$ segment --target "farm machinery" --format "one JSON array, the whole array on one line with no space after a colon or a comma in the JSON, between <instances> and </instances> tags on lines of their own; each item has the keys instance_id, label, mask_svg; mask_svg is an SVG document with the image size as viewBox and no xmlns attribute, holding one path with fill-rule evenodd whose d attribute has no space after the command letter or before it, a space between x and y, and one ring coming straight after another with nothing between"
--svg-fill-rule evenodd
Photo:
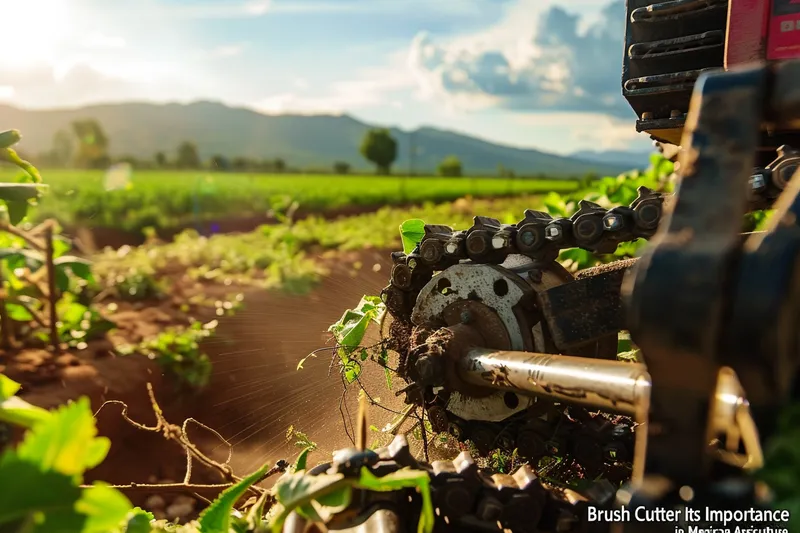
<instances>
[{"instance_id":1,"label":"farm machinery","mask_svg":"<svg viewBox=\"0 0 800 533\"><path fill-rule=\"evenodd\" d=\"M390 284L380 295L391 317L390 342L399 359L405 403L423 409L432 430L473 444L474 453L462 452L455 460L423 463L413 457L402 434L385 448L344 450L306 475L335 472L350 477L365 468L377 477L403 469L428 472L436 531L597 532L724 531L787 531L786 515L772 510L752 472L763 466L762 444L776 432L778 412L795 399L800 347L800 179L793 179L800 157L800 59L800 1L743 0L628 0L622 93L638 116L636 126L679 162L674 195L642 188L632 204L608 209L584 200L569 219L529 210L513 225L479 215L467 231L430 224L411 253L394 253ZM353 531L415 531L424 506L418 491L364 491L343 511L327 518L327 529ZM570 274L557 262L560 252L573 247L603 255L636 238L650 240L642 255ZM580 486L558 486L538 476L536 465L553 456L584 478ZM478 457L499 449L517 455L527 463L512 474L486 474L478 465ZM742 222L747 212L773 209L767 230L742 234ZM626 330L640 353L636 361L618 359L618 337ZM302 532L312 526L296 513L283 529Z\"/></svg>"}]
</instances>

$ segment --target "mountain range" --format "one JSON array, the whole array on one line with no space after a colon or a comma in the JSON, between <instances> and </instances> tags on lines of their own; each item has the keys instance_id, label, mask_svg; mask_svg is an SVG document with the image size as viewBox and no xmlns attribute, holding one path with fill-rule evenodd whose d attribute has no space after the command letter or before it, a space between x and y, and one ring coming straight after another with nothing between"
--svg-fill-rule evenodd
<instances>
[{"instance_id":1,"label":"mountain range","mask_svg":"<svg viewBox=\"0 0 800 533\"><path fill-rule=\"evenodd\" d=\"M13 128L20 130L24 137L18 148L29 155L51 150L55 132L69 129L74 120L93 119L99 122L110 141L109 150L113 157L131 156L144 159L152 159L160 150L173 158L179 143L193 141L204 161L217 154L230 158L241 156L256 159L283 158L290 167L330 169L335 161L348 162L353 169L368 170L372 166L359 154L359 145L366 131L372 126L347 115L265 115L246 108L236 108L213 102L199 102L188 104L131 103L96 105L78 108L45 110L29 110L0 105L0 131ZM456 155L461 161L466 174L496 174L499 165L520 175L581 176L588 173L613 174L647 165L647 154L616 152L582 152L566 157L536 150L509 147L459 133L426 127L410 131L390 128L398 144L398 156L394 166L396 172L412 170L416 173L431 173L447 155ZM414 148L413 161L409 157L412 144Z\"/></svg>"}]
</instances>

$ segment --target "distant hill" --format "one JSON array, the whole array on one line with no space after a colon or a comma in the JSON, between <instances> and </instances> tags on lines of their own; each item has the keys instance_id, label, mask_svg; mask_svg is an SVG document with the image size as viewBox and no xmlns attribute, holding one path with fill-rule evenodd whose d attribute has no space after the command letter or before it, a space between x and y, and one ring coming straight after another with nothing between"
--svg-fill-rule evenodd
<instances>
[{"instance_id":1,"label":"distant hill","mask_svg":"<svg viewBox=\"0 0 800 533\"><path fill-rule=\"evenodd\" d=\"M628 169L639 168L643 168L649 165L649 159L653 151L629 151L612 150L608 151L581 151L570 154L569 157L581 160L611 165L623 166Z\"/></svg>"},{"instance_id":2,"label":"distant hill","mask_svg":"<svg viewBox=\"0 0 800 533\"><path fill-rule=\"evenodd\" d=\"M109 138L111 155L152 159L156 152L163 151L172 156L180 143L186 140L195 142L202 158L207 159L216 154L228 157L242 156L261 159L281 157L292 167L329 169L335 161L346 161L355 169L370 169L370 165L360 156L358 149L364 133L371 126L348 116L265 115L248 109L230 107L210 101L187 104L124 103L55 110L24 110L0 105L0 129L17 128L24 134L20 149L30 154L41 153L51 148L54 134L60 129L68 129L73 120L92 118L99 121ZM415 149L414 168L416 173L432 172L444 157L453 154L459 157L467 174L495 174L499 164L518 174L546 174L553 177L583 175L591 172L615 174L630 169L634 161L583 160L575 157L564 157L535 150L507 147L458 133L424 127L411 132L391 129L399 145L399 156L394 168L399 172L409 170L409 141L412 137Z\"/></svg>"}]
</instances>

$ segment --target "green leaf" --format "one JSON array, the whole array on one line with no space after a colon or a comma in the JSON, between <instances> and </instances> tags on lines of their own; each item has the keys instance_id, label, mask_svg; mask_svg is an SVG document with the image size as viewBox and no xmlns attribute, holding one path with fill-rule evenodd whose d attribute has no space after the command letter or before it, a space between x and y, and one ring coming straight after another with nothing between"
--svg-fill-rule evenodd
<instances>
[{"instance_id":1,"label":"green leaf","mask_svg":"<svg viewBox=\"0 0 800 533\"><path fill-rule=\"evenodd\" d=\"M58 258L62 256L71 250L72 246L71 242L63 236L59 235L55 235L53 238L53 257Z\"/></svg>"},{"instance_id":2,"label":"green leaf","mask_svg":"<svg viewBox=\"0 0 800 533\"><path fill-rule=\"evenodd\" d=\"M7 303L6 306L7 316L12 320L19 322L29 322L33 320L33 316L26 308L21 305L13 303Z\"/></svg>"},{"instance_id":3,"label":"green leaf","mask_svg":"<svg viewBox=\"0 0 800 533\"><path fill-rule=\"evenodd\" d=\"M9 450L0 460L0 479L5 480L0 486L0 524L19 524L23 521L28 521L31 527L24 531L40 533L68 533L81 532L87 516L77 513L75 507L82 495L79 487L74 484L74 480L69 476L52 471L43 471L35 464L21 459ZM6 531L9 529L1 526L0 530ZM11 531L24 529L12 527ZM6 480L15 480L11 484Z\"/></svg>"},{"instance_id":4,"label":"green leaf","mask_svg":"<svg viewBox=\"0 0 800 533\"><path fill-rule=\"evenodd\" d=\"M145 511L138 507L136 507L129 511L125 521L124 533L151 533L151 526L150 522L155 519L152 513Z\"/></svg>"},{"instance_id":5,"label":"green leaf","mask_svg":"<svg viewBox=\"0 0 800 533\"><path fill-rule=\"evenodd\" d=\"M87 518L81 533L107 533L114 530L125 518L131 508L131 502L119 491L104 483L95 482L92 487L84 490L80 499L74 507L77 512L87 516Z\"/></svg>"},{"instance_id":6,"label":"green leaf","mask_svg":"<svg viewBox=\"0 0 800 533\"><path fill-rule=\"evenodd\" d=\"M21 459L37 465L44 471L55 471L65 475L80 478L85 470L95 467L104 459L110 447L110 440L104 437L96 437L97 431L88 398L82 397L75 402L62 406L51 412L51 416L42 423L35 426L26 434L23 441L17 449L17 453Z\"/></svg>"},{"instance_id":7,"label":"green leaf","mask_svg":"<svg viewBox=\"0 0 800 533\"><path fill-rule=\"evenodd\" d=\"M420 219L410 219L403 222L400 226L400 231L404 252L406 254L410 254L419 243L420 243L424 236L424 232L425 222Z\"/></svg>"},{"instance_id":8,"label":"green leaf","mask_svg":"<svg viewBox=\"0 0 800 533\"><path fill-rule=\"evenodd\" d=\"M31 428L42 422L47 420L51 417L51 412L42 408L35 406L16 396L13 396L0 400L0 421L27 428ZM1 375L0 377L6 377Z\"/></svg>"},{"instance_id":9,"label":"green leaf","mask_svg":"<svg viewBox=\"0 0 800 533\"><path fill-rule=\"evenodd\" d=\"M272 495L268 492L264 492L257 500L255 504L250 509L246 517L247 525L250 530L255 530L261 525L265 512L265 507L267 500L271 498Z\"/></svg>"},{"instance_id":10,"label":"green leaf","mask_svg":"<svg viewBox=\"0 0 800 533\"><path fill-rule=\"evenodd\" d=\"M298 456L295 463L293 470L295 472L306 470L307 464L307 458L311 451L313 451L314 447L308 446L303 449Z\"/></svg>"},{"instance_id":11,"label":"green leaf","mask_svg":"<svg viewBox=\"0 0 800 533\"><path fill-rule=\"evenodd\" d=\"M37 169L27 161L21 159L17 153L12 149L8 147L0 148L0 161L3 160L15 164L26 172L37 183L41 183L42 179Z\"/></svg>"},{"instance_id":12,"label":"green leaf","mask_svg":"<svg viewBox=\"0 0 800 533\"><path fill-rule=\"evenodd\" d=\"M343 368L346 380L348 384L355 382L361 374L362 368L360 364L357 361L349 360L344 363Z\"/></svg>"},{"instance_id":13,"label":"green leaf","mask_svg":"<svg viewBox=\"0 0 800 533\"><path fill-rule=\"evenodd\" d=\"M237 501L246 493L248 489L262 477L269 470L269 464L265 464L258 470L254 472L233 486L223 491L215 501L199 515L200 530L205 533L228 533L231 526L231 514Z\"/></svg>"},{"instance_id":14,"label":"green leaf","mask_svg":"<svg viewBox=\"0 0 800 533\"><path fill-rule=\"evenodd\" d=\"M27 183L0 183L0 200L3 200L7 202L22 202L37 198L41 195L41 190L44 185Z\"/></svg>"},{"instance_id":15,"label":"green leaf","mask_svg":"<svg viewBox=\"0 0 800 533\"><path fill-rule=\"evenodd\" d=\"M27 213L29 205L27 201L11 201L5 200L7 211L8 211L9 221L12 225L16 225L23 221Z\"/></svg>"},{"instance_id":16,"label":"green leaf","mask_svg":"<svg viewBox=\"0 0 800 533\"><path fill-rule=\"evenodd\" d=\"M20 389L21 385L10 378L0 373L0 400L4 400L9 398L15 395Z\"/></svg>"},{"instance_id":17,"label":"green leaf","mask_svg":"<svg viewBox=\"0 0 800 533\"><path fill-rule=\"evenodd\" d=\"M276 533L280 532L283 524L292 511L309 505L314 499L318 499L344 488L348 488L352 481L345 478L343 474L321 474L317 476L308 476L303 472L298 473L286 474L279 479L275 486L275 497L280 506L275 519L271 525L272 531Z\"/></svg>"},{"instance_id":18,"label":"green leaf","mask_svg":"<svg viewBox=\"0 0 800 533\"><path fill-rule=\"evenodd\" d=\"M388 492L410 488L416 488L422 496L422 507L418 527L418 533L432 533L434 525L434 514L430 490L430 481L429 474L423 470L416 470L405 468L381 477L376 477L366 468L362 468L358 482L358 488L377 492Z\"/></svg>"},{"instance_id":19,"label":"green leaf","mask_svg":"<svg viewBox=\"0 0 800 533\"><path fill-rule=\"evenodd\" d=\"M20 141L22 137L20 131L15 129L11 129L0 133L0 149L8 148L16 144Z\"/></svg>"},{"instance_id":20,"label":"green leaf","mask_svg":"<svg viewBox=\"0 0 800 533\"><path fill-rule=\"evenodd\" d=\"M0 248L0 260L6 260L10 268L17 268L23 266L28 268L32 271L38 270L45 263L45 259L44 255L37 251L33 250L5 247L7 248Z\"/></svg>"}]
</instances>

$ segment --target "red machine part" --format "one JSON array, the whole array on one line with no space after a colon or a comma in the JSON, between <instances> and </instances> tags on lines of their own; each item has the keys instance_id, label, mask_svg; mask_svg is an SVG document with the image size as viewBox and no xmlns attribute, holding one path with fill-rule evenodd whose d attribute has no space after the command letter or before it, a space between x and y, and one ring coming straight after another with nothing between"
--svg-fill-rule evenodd
<instances>
[{"instance_id":1,"label":"red machine part","mask_svg":"<svg viewBox=\"0 0 800 533\"><path fill-rule=\"evenodd\" d=\"M780 60L800 58L800 0L731 0L729 4L725 60L725 69L742 64L765 60Z\"/></svg>"}]
</instances>

